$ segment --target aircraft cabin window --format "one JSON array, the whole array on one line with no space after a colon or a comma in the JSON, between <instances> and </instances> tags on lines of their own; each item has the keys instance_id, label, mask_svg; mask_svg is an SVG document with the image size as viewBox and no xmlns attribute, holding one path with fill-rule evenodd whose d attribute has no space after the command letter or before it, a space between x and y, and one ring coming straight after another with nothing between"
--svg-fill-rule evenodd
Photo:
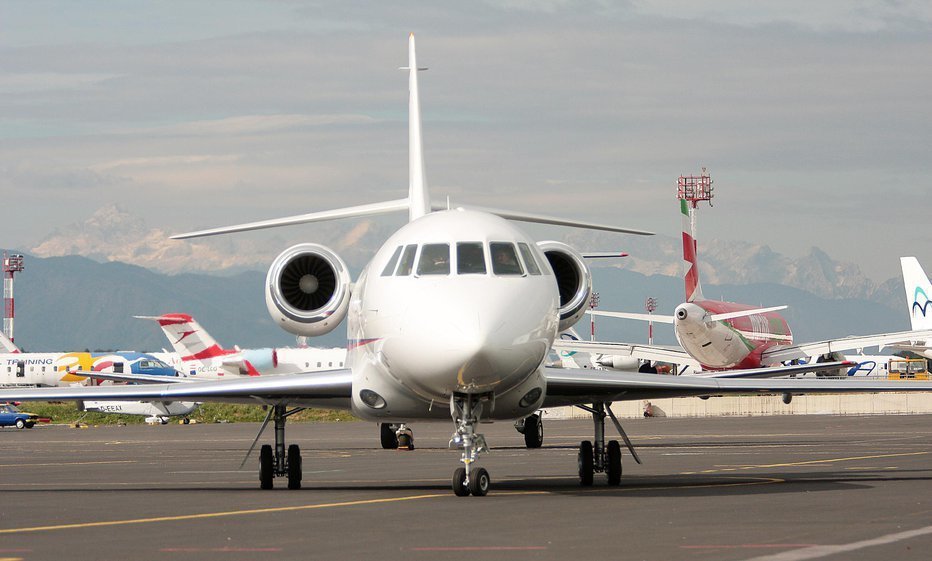
<instances>
[{"instance_id":1,"label":"aircraft cabin window","mask_svg":"<svg viewBox=\"0 0 932 561\"><path fill-rule=\"evenodd\" d=\"M321 362L317 362L317 367L320 368L322 363Z\"/></svg>"},{"instance_id":2,"label":"aircraft cabin window","mask_svg":"<svg viewBox=\"0 0 932 561\"><path fill-rule=\"evenodd\" d=\"M512 243L500 242L493 242L489 244L492 257L492 267L494 275L524 275L523 271L517 257L515 247Z\"/></svg>"},{"instance_id":3,"label":"aircraft cabin window","mask_svg":"<svg viewBox=\"0 0 932 561\"><path fill-rule=\"evenodd\" d=\"M526 243L520 242L518 245L522 256L529 274L534 275L540 275L541 271L530 247Z\"/></svg>"},{"instance_id":4,"label":"aircraft cabin window","mask_svg":"<svg viewBox=\"0 0 932 561\"><path fill-rule=\"evenodd\" d=\"M413 267L417 246L412 244L405 247L396 274L398 276L406 276L410 275Z\"/></svg>"},{"instance_id":5,"label":"aircraft cabin window","mask_svg":"<svg viewBox=\"0 0 932 561\"><path fill-rule=\"evenodd\" d=\"M394 252L391 258L380 275L384 277L392 275L394 271L400 255L403 248L403 246L398 246Z\"/></svg>"},{"instance_id":6,"label":"aircraft cabin window","mask_svg":"<svg viewBox=\"0 0 932 561\"><path fill-rule=\"evenodd\" d=\"M483 244L480 242L462 242L457 244L457 274L486 274L487 272L484 254Z\"/></svg>"},{"instance_id":7,"label":"aircraft cabin window","mask_svg":"<svg viewBox=\"0 0 932 561\"><path fill-rule=\"evenodd\" d=\"M450 275L450 253L449 244L425 244L422 249L418 263L417 272L418 275Z\"/></svg>"}]
</instances>

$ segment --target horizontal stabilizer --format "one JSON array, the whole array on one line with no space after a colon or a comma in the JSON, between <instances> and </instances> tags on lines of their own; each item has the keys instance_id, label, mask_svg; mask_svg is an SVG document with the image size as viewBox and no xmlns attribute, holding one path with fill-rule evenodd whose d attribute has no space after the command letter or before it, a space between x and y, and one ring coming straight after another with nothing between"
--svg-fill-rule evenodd
<instances>
[{"instance_id":1,"label":"horizontal stabilizer","mask_svg":"<svg viewBox=\"0 0 932 561\"><path fill-rule=\"evenodd\" d=\"M660 323L674 324L674 316L670 315L633 313L619 312L597 311L592 310L585 312L591 315L643 321L650 321Z\"/></svg>"},{"instance_id":2,"label":"horizontal stabilizer","mask_svg":"<svg viewBox=\"0 0 932 561\"><path fill-rule=\"evenodd\" d=\"M897 345L918 347L928 341L932 341L932 330L923 330L921 331L909 331L863 336L856 336L798 345L773 347L762 354L762 361L766 363L779 363L821 355L851 350L855 350L884 345Z\"/></svg>"},{"instance_id":3,"label":"horizontal stabilizer","mask_svg":"<svg viewBox=\"0 0 932 561\"><path fill-rule=\"evenodd\" d=\"M594 223L566 219L507 210L484 207L458 205L457 208L494 214L506 219L527 222L581 228L639 235L654 235L653 232ZM432 204L433 210L444 210L448 208L446 204Z\"/></svg>"},{"instance_id":4,"label":"horizontal stabilizer","mask_svg":"<svg viewBox=\"0 0 932 561\"><path fill-rule=\"evenodd\" d=\"M170 239L186 239L271 228L354 217L370 216L409 209L409 202L406 198L396 200L311 213L289 217L242 224L173 235Z\"/></svg>"},{"instance_id":5,"label":"horizontal stabilizer","mask_svg":"<svg viewBox=\"0 0 932 561\"><path fill-rule=\"evenodd\" d=\"M746 317L785 309L789 306L783 305L773 307L752 309L719 314L713 314L709 316L709 320L714 321L720 321L742 317Z\"/></svg>"}]
</instances>

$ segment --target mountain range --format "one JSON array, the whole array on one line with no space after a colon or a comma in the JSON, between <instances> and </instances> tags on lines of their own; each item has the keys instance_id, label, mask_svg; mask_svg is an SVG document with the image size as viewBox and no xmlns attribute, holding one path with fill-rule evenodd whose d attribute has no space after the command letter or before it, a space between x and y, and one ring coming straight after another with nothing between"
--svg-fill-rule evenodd
<instances>
[{"instance_id":1,"label":"mountain range","mask_svg":"<svg viewBox=\"0 0 932 561\"><path fill-rule=\"evenodd\" d=\"M134 349L154 351L167 345L157 328L131 315L154 315L166 312L186 312L195 316L223 344L247 347L292 345L295 339L275 326L264 307L263 286L266 268L287 243L279 237L263 241L231 235L183 242L169 240L166 231L148 226L143 218L110 204L83 221L58 229L27 250L26 270L16 277L16 340L32 350ZM700 269L705 297L771 306L785 304L791 306L785 313L798 341L909 329L901 279L897 276L877 285L854 264L836 261L814 246L806 256L792 258L773 251L766 245L709 239L700 246ZM547 229L547 235L588 251L617 250L620 239L629 258L592 262L595 290L601 293L601 310L642 311L647 296L659 299L658 313L668 313L684 299L679 240L669 236L635 237L572 229ZM397 221L374 219L361 221L337 221L316 232L314 241L334 248L344 259L356 275L374 250L397 228ZM599 319L599 338L633 341L644 341L647 328L640 323ZM345 343L343 326L310 344L327 346ZM657 342L673 345L672 329L656 326Z\"/></svg>"}]
</instances>

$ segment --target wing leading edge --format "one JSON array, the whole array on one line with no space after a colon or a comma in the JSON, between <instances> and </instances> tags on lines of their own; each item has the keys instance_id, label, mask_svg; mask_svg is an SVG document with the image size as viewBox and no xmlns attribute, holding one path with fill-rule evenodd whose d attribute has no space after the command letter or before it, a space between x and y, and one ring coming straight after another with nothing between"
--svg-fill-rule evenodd
<instances>
[{"instance_id":1,"label":"wing leading edge","mask_svg":"<svg viewBox=\"0 0 932 561\"><path fill-rule=\"evenodd\" d=\"M754 379L714 378L603 371L579 369L545 368L543 373L547 383L547 391L544 407L584 404L586 403L732 394L806 394L904 392L932 392L932 381L900 381L793 379L778 378Z\"/></svg>"}]
</instances>

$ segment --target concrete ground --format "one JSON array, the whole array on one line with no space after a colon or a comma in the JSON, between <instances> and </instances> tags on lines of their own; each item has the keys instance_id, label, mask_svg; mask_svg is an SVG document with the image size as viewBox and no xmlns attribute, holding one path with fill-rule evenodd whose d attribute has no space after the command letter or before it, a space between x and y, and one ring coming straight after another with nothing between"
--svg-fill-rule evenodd
<instances>
[{"instance_id":1,"label":"concrete ground","mask_svg":"<svg viewBox=\"0 0 932 561\"><path fill-rule=\"evenodd\" d=\"M0 430L0 559L134 560L345 559L603 559L725 560L750 559L930 559L932 549L932 416L846 417L800 416L772 418L652 419L628 420L625 426L645 462L637 466L625 450L622 486L611 488L597 475L595 487L581 489L575 476L578 441L592 438L590 421L546 421L544 449L526 450L521 436L507 423L481 426L494 450L481 459L493 478L493 490L484 498L452 496L449 482L459 455L446 447L453 424L414 424L417 451L408 452L379 449L377 426L365 423L299 424L288 426L288 435L304 452L304 488L290 492L279 479L273 491L259 491L254 456L243 470L237 469L257 430L254 424L71 429L59 426Z\"/></svg>"}]
</instances>

